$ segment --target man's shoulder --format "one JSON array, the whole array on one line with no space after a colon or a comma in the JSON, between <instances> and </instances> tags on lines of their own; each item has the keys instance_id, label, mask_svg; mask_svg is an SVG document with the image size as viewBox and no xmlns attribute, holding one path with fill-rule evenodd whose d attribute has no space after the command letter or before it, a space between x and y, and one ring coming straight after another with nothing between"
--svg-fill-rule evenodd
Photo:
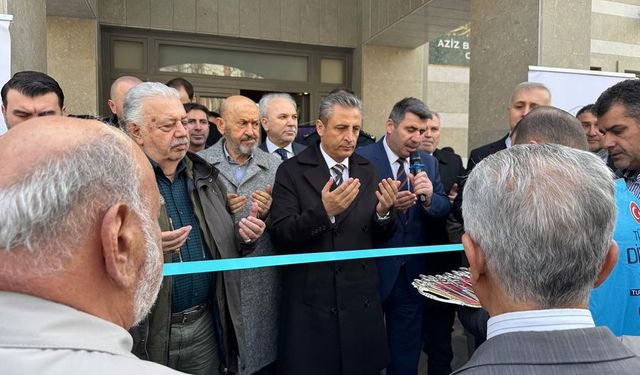
<instances>
[{"instance_id":1,"label":"man's shoulder","mask_svg":"<svg viewBox=\"0 0 640 375\"><path fill-rule=\"evenodd\" d=\"M433 155L438 161L449 162L455 162L462 161L462 159L460 155L452 151L450 151L442 149L437 149L433 154Z\"/></svg>"},{"instance_id":2,"label":"man's shoulder","mask_svg":"<svg viewBox=\"0 0 640 375\"><path fill-rule=\"evenodd\" d=\"M220 140L210 147L204 150L199 152L197 155L201 157L210 163L215 164L219 162L224 159L224 153L222 147L225 138L221 138Z\"/></svg>"},{"instance_id":3,"label":"man's shoulder","mask_svg":"<svg viewBox=\"0 0 640 375\"><path fill-rule=\"evenodd\" d=\"M606 370L610 368L616 369L616 373L630 374L636 372L625 372L625 369L638 368L640 364L640 358L620 342L606 327L538 332L517 332L501 334L488 340L479 347L467 364L452 374L480 374L491 373L498 366L505 371L510 371L514 373L537 374L546 373L542 369L559 368L566 369L588 365L592 369ZM576 346L583 349L579 351L575 351Z\"/></svg>"},{"instance_id":4,"label":"man's shoulder","mask_svg":"<svg viewBox=\"0 0 640 375\"><path fill-rule=\"evenodd\" d=\"M500 139L490 143L484 145L472 150L470 154L471 156L476 155L485 157L493 153L497 152L501 150L506 149L506 140L507 136L505 136Z\"/></svg>"},{"instance_id":5,"label":"man's shoulder","mask_svg":"<svg viewBox=\"0 0 640 375\"><path fill-rule=\"evenodd\" d=\"M253 152L253 157L258 164L267 169L271 169L276 170L282 162L282 160L272 154L268 153L268 152L258 148Z\"/></svg>"},{"instance_id":6,"label":"man's shoulder","mask_svg":"<svg viewBox=\"0 0 640 375\"><path fill-rule=\"evenodd\" d=\"M379 152L382 145L381 142L383 141L378 141L378 142L367 144L356 149L355 153L362 155L373 155L378 153Z\"/></svg>"}]
</instances>

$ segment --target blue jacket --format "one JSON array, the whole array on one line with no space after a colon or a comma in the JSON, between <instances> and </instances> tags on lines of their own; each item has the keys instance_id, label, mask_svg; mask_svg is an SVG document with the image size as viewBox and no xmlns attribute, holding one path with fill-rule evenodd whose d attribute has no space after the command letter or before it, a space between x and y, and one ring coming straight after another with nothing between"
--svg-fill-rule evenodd
<instances>
[{"instance_id":1,"label":"blue jacket","mask_svg":"<svg viewBox=\"0 0 640 375\"><path fill-rule=\"evenodd\" d=\"M437 158L420 151L420 156L426 172L433 185L433 194L430 208L426 210L418 202L406 212L404 220L396 218L397 227L393 235L389 240L376 244L379 247L395 247L418 246L427 244L427 238L429 230L426 218L446 218L450 210L450 203L441 183ZM401 265L405 264L408 279L409 283L421 273L425 273L425 257L420 255L412 256L397 256L378 258L377 263L380 280L380 293L383 300L389 295L397 278ZM356 152L370 161L377 170L381 179L394 177L383 143L384 138L374 144L360 148Z\"/></svg>"}]
</instances>

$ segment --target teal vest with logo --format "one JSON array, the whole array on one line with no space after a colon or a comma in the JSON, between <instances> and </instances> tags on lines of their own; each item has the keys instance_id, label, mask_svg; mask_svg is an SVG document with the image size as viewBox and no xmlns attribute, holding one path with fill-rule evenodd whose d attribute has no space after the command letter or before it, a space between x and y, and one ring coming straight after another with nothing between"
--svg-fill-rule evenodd
<instances>
[{"instance_id":1,"label":"teal vest with logo","mask_svg":"<svg viewBox=\"0 0 640 375\"><path fill-rule=\"evenodd\" d=\"M619 257L616 265L607 280L592 292L590 299L590 309L597 326L606 326L611 329L616 336L627 335L640 335L640 206L637 198L628 190L624 179L618 179L616 184L617 219L614 234L614 239L617 243L619 248Z\"/></svg>"}]
</instances>

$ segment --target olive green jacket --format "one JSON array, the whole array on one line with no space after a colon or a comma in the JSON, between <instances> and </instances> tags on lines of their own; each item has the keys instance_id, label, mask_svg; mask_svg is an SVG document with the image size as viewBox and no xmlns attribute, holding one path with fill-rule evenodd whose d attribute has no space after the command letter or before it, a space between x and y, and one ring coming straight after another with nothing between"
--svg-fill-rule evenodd
<instances>
[{"instance_id":1,"label":"olive green jacket","mask_svg":"<svg viewBox=\"0 0 640 375\"><path fill-rule=\"evenodd\" d=\"M188 152L186 159L188 183L194 210L204 237L214 259L238 257L255 249L255 244L244 244L239 235L238 229L227 208L226 190L218 177L218 170L197 155ZM219 353L223 366L222 372L236 372L238 352L237 342L244 342L243 337L244 331L240 317L240 286L239 271L216 272L215 283L215 302L212 307L216 323ZM168 356L173 286L173 277L165 277L156 302L149 315L132 333L134 337L134 353L140 357L165 365L168 363ZM160 226L163 231L171 230L166 210L164 206L159 221ZM165 254L164 261L168 263L172 262L172 254Z\"/></svg>"}]
</instances>

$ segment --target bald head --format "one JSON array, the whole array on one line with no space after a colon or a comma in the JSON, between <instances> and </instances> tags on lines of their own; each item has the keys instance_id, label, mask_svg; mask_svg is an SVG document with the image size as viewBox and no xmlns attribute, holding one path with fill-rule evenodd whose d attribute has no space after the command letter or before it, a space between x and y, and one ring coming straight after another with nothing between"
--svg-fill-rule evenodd
<instances>
[{"instance_id":1,"label":"bald head","mask_svg":"<svg viewBox=\"0 0 640 375\"><path fill-rule=\"evenodd\" d=\"M122 76L115 80L111 86L110 93L110 98L108 101L109 106L112 113L117 115L118 119L123 119L123 106L126 95L129 90L133 87L143 82L136 77L132 76Z\"/></svg>"},{"instance_id":2,"label":"bald head","mask_svg":"<svg viewBox=\"0 0 640 375\"><path fill-rule=\"evenodd\" d=\"M259 132L259 111L255 102L245 96L230 96L222 102L220 109L221 116L217 122L219 132L224 135L226 142L226 149L236 162L243 163L252 153L256 149Z\"/></svg>"},{"instance_id":3,"label":"bald head","mask_svg":"<svg viewBox=\"0 0 640 375\"><path fill-rule=\"evenodd\" d=\"M154 301L147 296L156 293L161 277L161 253L159 249L159 229L154 219L159 214L160 200L154 176L148 161L140 149L124 134L99 122L62 117L46 117L29 120L26 127L17 127L0 138L0 220L3 224L0 228L0 289L33 295L68 305L126 327L136 322L144 311ZM147 268L151 270L146 278L142 276ZM144 299L138 290L146 294Z\"/></svg>"},{"instance_id":4,"label":"bald head","mask_svg":"<svg viewBox=\"0 0 640 375\"><path fill-rule=\"evenodd\" d=\"M549 143L558 144L582 150L588 150L588 143L580 121L569 113L561 109L550 106L541 106L533 109L521 120L517 124L512 134L514 140L514 144L539 143Z\"/></svg>"}]
</instances>

